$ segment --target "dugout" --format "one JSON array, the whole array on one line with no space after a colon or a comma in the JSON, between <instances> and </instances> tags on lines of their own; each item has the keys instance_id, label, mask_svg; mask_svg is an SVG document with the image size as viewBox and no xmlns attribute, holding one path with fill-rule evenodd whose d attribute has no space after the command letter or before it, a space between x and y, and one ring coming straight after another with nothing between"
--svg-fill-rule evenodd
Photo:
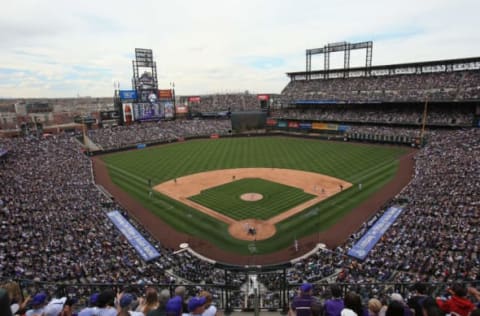
<instances>
[{"instance_id":1,"label":"dugout","mask_svg":"<svg viewBox=\"0 0 480 316\"><path fill-rule=\"evenodd\" d=\"M266 125L267 113L258 111L253 111L249 112L231 112L231 118L232 130L236 132L241 132L253 130L257 130L264 129Z\"/></svg>"}]
</instances>

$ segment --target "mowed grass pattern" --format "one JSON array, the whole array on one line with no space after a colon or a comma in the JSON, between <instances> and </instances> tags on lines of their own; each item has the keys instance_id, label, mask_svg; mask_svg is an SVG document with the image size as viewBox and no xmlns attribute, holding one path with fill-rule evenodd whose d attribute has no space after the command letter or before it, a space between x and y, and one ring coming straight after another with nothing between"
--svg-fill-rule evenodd
<instances>
[{"instance_id":1,"label":"mowed grass pattern","mask_svg":"<svg viewBox=\"0 0 480 316\"><path fill-rule=\"evenodd\" d=\"M209 241L226 250L249 255L248 242L231 238L226 224L156 192L151 199L148 195L148 178L155 184L183 176L211 170L248 167L287 168L315 172L339 178L354 184L352 188L346 190L276 225L277 233L273 238L256 242L257 253L268 253L291 245L294 239L327 229L342 218L353 208L367 199L393 178L398 166L398 159L407 152L407 148L387 146L343 143L284 137L247 137L239 138L208 140L197 140L111 154L102 157L108 169L113 182L134 197L144 206L178 230ZM363 189L357 190L357 183L362 183Z\"/></svg>"},{"instance_id":2,"label":"mowed grass pattern","mask_svg":"<svg viewBox=\"0 0 480 316\"><path fill-rule=\"evenodd\" d=\"M306 193L301 189L257 178L254 179L246 178L202 191L201 194L190 197L189 199L218 212L226 215L237 220L252 218L266 220L310 199L316 196ZM245 201L240 198L242 194L251 192L258 193L263 195L263 199L256 201Z\"/></svg>"}]
</instances>

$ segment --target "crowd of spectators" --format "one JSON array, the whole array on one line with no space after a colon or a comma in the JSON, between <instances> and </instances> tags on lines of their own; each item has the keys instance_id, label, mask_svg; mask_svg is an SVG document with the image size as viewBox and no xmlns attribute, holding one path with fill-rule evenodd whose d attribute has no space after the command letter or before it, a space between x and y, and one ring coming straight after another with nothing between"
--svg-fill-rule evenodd
<instances>
[{"instance_id":1,"label":"crowd of spectators","mask_svg":"<svg viewBox=\"0 0 480 316\"><path fill-rule=\"evenodd\" d=\"M480 282L480 236L478 232L480 225L480 184L478 175L480 171L480 129L468 129L453 131L429 131L429 145L419 151L415 157L415 175L411 182L393 201L406 201L404 211L369 254L365 261L360 262L346 255L348 251L376 221L383 213L378 213L361 227L345 244L333 250L321 249L315 254L296 263L287 273L288 281L293 284L305 281L315 282L320 280L354 284L392 282L410 283L415 282L453 282L457 281ZM261 281L272 289L278 288L282 281L278 275L270 274ZM377 286L373 288L356 289L366 295L382 290Z\"/></svg>"},{"instance_id":2,"label":"crowd of spectators","mask_svg":"<svg viewBox=\"0 0 480 316\"><path fill-rule=\"evenodd\" d=\"M300 109L289 108L273 111L270 115L274 118L278 118L327 122L352 123L378 123L396 125L394 124L422 125L423 121L423 106L410 106L406 105L398 106L370 106L366 105L351 107L344 107L333 105L328 106L317 106L313 109L306 108ZM472 126L474 119L474 109L471 107L463 107L459 106L446 108L438 106L433 107L429 106L426 124L429 125L452 126Z\"/></svg>"},{"instance_id":3,"label":"crowd of spectators","mask_svg":"<svg viewBox=\"0 0 480 316\"><path fill-rule=\"evenodd\" d=\"M478 175L480 171L480 129L475 129L452 131L430 131L429 144L418 152L415 157L415 175L410 183L397 198L408 201L402 214L369 255L363 265L393 269L399 272L392 280L403 282L421 281L425 282L480 281L480 237L478 233L480 221L480 184ZM345 244L344 250L348 249L352 242Z\"/></svg>"},{"instance_id":4,"label":"crowd of spectators","mask_svg":"<svg viewBox=\"0 0 480 316\"><path fill-rule=\"evenodd\" d=\"M105 150L128 147L142 143L146 144L172 141L184 138L200 136L209 136L213 134L224 135L228 135L231 131L231 121L228 119L222 119L198 120L180 120L170 121L148 122L102 129L91 130L87 133L90 139Z\"/></svg>"},{"instance_id":5,"label":"crowd of spectators","mask_svg":"<svg viewBox=\"0 0 480 316\"><path fill-rule=\"evenodd\" d=\"M161 289L151 286L147 286L141 292L130 287L122 288L107 286L99 290L92 290L80 299L85 302L80 302L77 297L71 297L57 287L52 293L43 289L23 299L17 282L8 282L0 285L1 292L6 294L7 300L2 299L0 303L0 312L2 316L16 315L23 316L157 316L166 315L170 316L193 315L213 316L218 315L214 300L219 298L207 290L199 288L190 291L184 286L168 287Z\"/></svg>"},{"instance_id":6,"label":"crowd of spectators","mask_svg":"<svg viewBox=\"0 0 480 316\"><path fill-rule=\"evenodd\" d=\"M174 255L172 250L163 247L155 240L125 211L97 188L93 180L90 160L85 156L76 140L68 135L56 135L39 139L33 137L0 139L0 148L9 152L0 161L0 221L3 229L0 238L0 280L18 279L32 281L23 285L23 290L33 295L38 287L53 294L57 284L76 284L74 296L85 295L89 289L80 284L168 284L181 281L188 282L225 284L223 270L214 269L212 265L186 253ZM160 253L160 257L149 263L144 262L106 216L106 212L117 208L130 222Z\"/></svg>"},{"instance_id":7,"label":"crowd of spectators","mask_svg":"<svg viewBox=\"0 0 480 316\"><path fill-rule=\"evenodd\" d=\"M106 215L104 205L108 205L112 202L97 189L93 180L90 162L74 139L65 135L56 135L45 139L28 138L0 139L0 147L8 149L8 157L1 163L0 192L0 220L2 227L2 233L0 237L0 278L14 278L42 281L92 283L139 282L166 282L164 272L171 264L170 251L161 247L158 242L150 238L151 242L159 249L162 257L156 264L147 264L139 259L138 255L113 225ZM139 225L132 221L142 233L147 234Z\"/></svg>"},{"instance_id":8,"label":"crowd of spectators","mask_svg":"<svg viewBox=\"0 0 480 316\"><path fill-rule=\"evenodd\" d=\"M160 289L153 286L148 286L141 292L136 292L129 288L122 289L107 287L101 290L88 292L85 305L79 304L77 299L66 296L60 292L52 293L41 291L32 296L22 300L18 285L14 281L0 286L5 289L9 299L10 306L0 306L1 315L13 315L70 316L74 315L83 316L154 316L167 315L171 316L190 315L215 316L218 310L215 301L215 295L204 289L197 287L191 292L184 286L179 286ZM289 304L284 306L285 311L290 310L288 315L307 316L414 316L418 315L433 316L453 315L458 316L480 316L480 293L475 287L468 287L459 283L453 283L436 295L430 291L427 284L419 282L415 283L410 294L405 296L397 292L380 291L373 295L363 298L358 291L342 289L337 283L324 286L304 282L298 287L292 288ZM280 299L276 297L265 297L267 301ZM249 295L247 301L253 300L254 296ZM254 307L253 303L246 305Z\"/></svg>"},{"instance_id":9,"label":"crowd of spectators","mask_svg":"<svg viewBox=\"0 0 480 316\"><path fill-rule=\"evenodd\" d=\"M76 141L67 134L38 139L31 137L0 140L0 148L8 149L8 157L0 162L0 221L3 229L0 238L0 279L10 278L73 283L171 283L177 278L200 284L225 284L225 273L187 253L174 255L149 236L133 219L128 219L161 252L161 257L150 264L143 262L104 214L112 208L112 201L98 190L94 183L89 159L82 152ZM429 131L429 143L415 155L415 174L413 180L395 199L406 201L403 213L375 247L364 262L358 262L345 254L382 213L370 220L343 245L332 250L322 250L300 261L287 271L288 283L295 284L303 281L318 282L329 281L356 284L383 282L431 282L480 281L480 184L478 176L480 172L480 129L465 129L450 131ZM229 121L186 121L140 124L117 129L94 132L89 136L108 149L126 133L137 134L144 128L145 135L155 134L158 126L166 127L172 137L185 137L200 130L219 133L218 127L228 128ZM261 275L260 281L271 291L281 288L283 283L278 274ZM366 286L354 288L364 298L371 297L372 293L389 293L387 288ZM239 287L246 281L245 276L229 276L230 283ZM278 299L273 292L267 292L264 299ZM128 218L128 214L115 204L117 208ZM231 298L241 304L241 297Z\"/></svg>"},{"instance_id":10,"label":"crowd of spectators","mask_svg":"<svg viewBox=\"0 0 480 316\"><path fill-rule=\"evenodd\" d=\"M450 315L463 316L480 315L479 306L474 304L468 294L475 300L478 293L475 288L468 288L463 285L454 282L448 289L444 291L444 296L431 296L427 291L425 284L420 283L416 283L414 287L415 291L413 295L408 297L404 297L399 293L392 293L388 295L384 292L370 297L363 301L358 292L354 291L348 291L344 293L338 286L332 285L320 292L316 292L315 286L309 283L303 283L293 297L290 307L290 315L304 316L308 315L313 316L409 316L417 315L432 316ZM320 296L313 296L317 293Z\"/></svg>"},{"instance_id":11,"label":"crowd of spectators","mask_svg":"<svg viewBox=\"0 0 480 316\"><path fill-rule=\"evenodd\" d=\"M356 134L384 135L387 136L404 136L410 138L420 137L421 131L420 127L416 128L394 127L387 126L369 125L350 125L346 135L354 136ZM430 129L424 129L424 136L428 137Z\"/></svg>"},{"instance_id":12,"label":"crowd of spectators","mask_svg":"<svg viewBox=\"0 0 480 316\"><path fill-rule=\"evenodd\" d=\"M290 103L299 100L320 100L342 102L361 102L365 103L374 102L424 102L427 98L431 101L470 101L480 99L480 71L456 71L449 72L418 74L401 74L397 75L364 77L303 80L292 80L282 91L284 101Z\"/></svg>"},{"instance_id":13,"label":"crowd of spectators","mask_svg":"<svg viewBox=\"0 0 480 316\"><path fill-rule=\"evenodd\" d=\"M256 94L244 93L233 93L231 94L219 94L203 95L199 97L199 102L188 102L188 97L180 97L180 104L189 103L191 113L201 112L202 113L206 112L237 111L246 111L259 110L260 108L259 102Z\"/></svg>"},{"instance_id":14,"label":"crowd of spectators","mask_svg":"<svg viewBox=\"0 0 480 316\"><path fill-rule=\"evenodd\" d=\"M199 259L195 256L187 252L183 252L176 255L176 265L172 267L173 274L191 282L199 284L225 284L225 271L222 269L214 269L211 264L205 261Z\"/></svg>"}]
</instances>

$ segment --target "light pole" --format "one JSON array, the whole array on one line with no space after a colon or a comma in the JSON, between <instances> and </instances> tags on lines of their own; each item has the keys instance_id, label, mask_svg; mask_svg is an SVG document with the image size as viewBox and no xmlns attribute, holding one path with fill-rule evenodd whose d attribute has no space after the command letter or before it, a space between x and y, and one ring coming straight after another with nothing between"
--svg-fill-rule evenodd
<instances>
[{"instance_id":1,"label":"light pole","mask_svg":"<svg viewBox=\"0 0 480 316\"><path fill-rule=\"evenodd\" d=\"M175 118L177 110L176 107L175 89L175 83L173 82L170 83L172 93L173 107L174 112L173 115Z\"/></svg>"}]
</instances>

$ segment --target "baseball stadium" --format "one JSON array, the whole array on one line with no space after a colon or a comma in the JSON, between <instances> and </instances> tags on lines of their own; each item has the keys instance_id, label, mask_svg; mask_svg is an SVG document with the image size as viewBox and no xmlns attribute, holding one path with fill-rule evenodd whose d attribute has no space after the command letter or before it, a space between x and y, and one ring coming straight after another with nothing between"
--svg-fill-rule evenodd
<instances>
[{"instance_id":1,"label":"baseball stadium","mask_svg":"<svg viewBox=\"0 0 480 316\"><path fill-rule=\"evenodd\" d=\"M284 314L296 304L296 289L322 298L320 314L311 305L312 315L329 315L325 305L339 290L346 303L353 292L366 308L369 299L401 302L406 315L419 307L410 300L420 295L442 296L449 285L454 297L462 291L474 307L480 300L480 57L381 65L372 65L373 41L333 43L306 51L305 70L286 73L289 81L280 93L239 93L183 95L174 89L159 89L155 57L151 49L135 48L131 89L122 90L116 85L113 98L0 100L0 219L2 223L0 262L0 294L7 307L0 315L29 315L23 302L31 294L32 309L55 310L54 316L64 315L51 304L56 298L80 314L90 308L104 308L117 292L115 304L128 309L136 303L145 316L149 314L141 297L156 297L158 308L187 304L190 313L211 300L222 316L237 312ZM365 53L364 66L351 68L349 57L354 50ZM330 56L338 53L345 55L343 67L330 68ZM312 70L312 57L323 57L324 70ZM175 305L166 295L179 296L184 300ZM440 301L437 306L448 313Z\"/></svg>"}]
</instances>

